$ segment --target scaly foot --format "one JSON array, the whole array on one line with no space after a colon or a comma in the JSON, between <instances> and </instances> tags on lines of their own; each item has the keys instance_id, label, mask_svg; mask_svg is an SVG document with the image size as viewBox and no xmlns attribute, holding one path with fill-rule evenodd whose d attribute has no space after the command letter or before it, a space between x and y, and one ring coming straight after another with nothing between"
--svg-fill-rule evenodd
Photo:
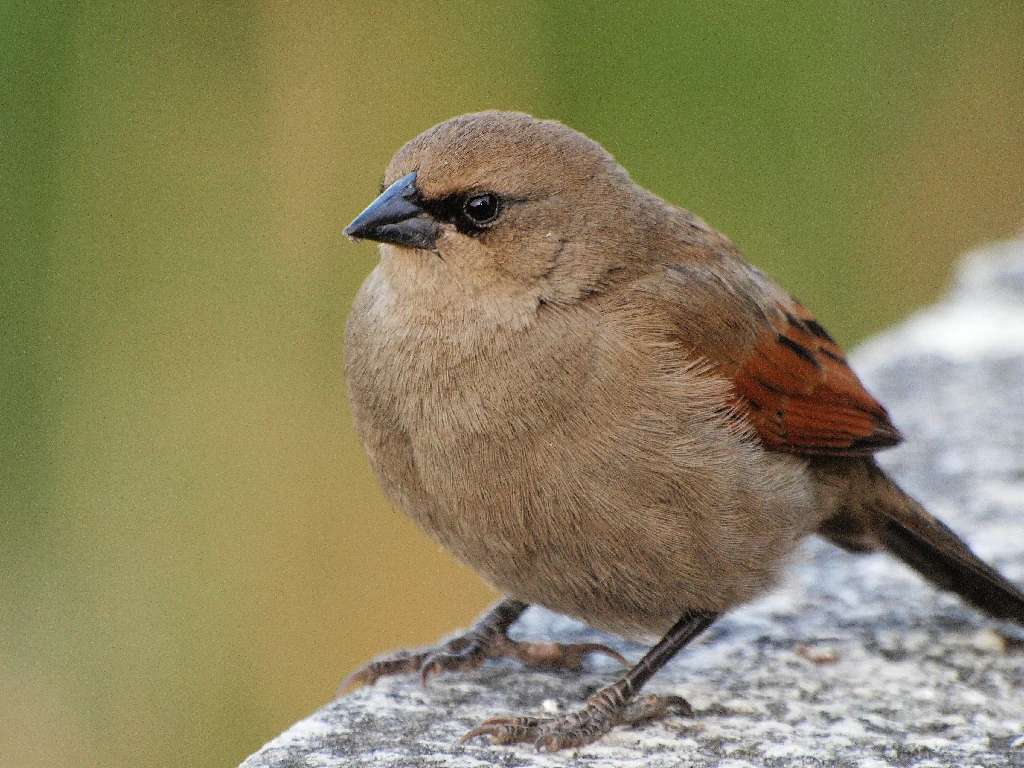
<instances>
[{"instance_id":1,"label":"scaly foot","mask_svg":"<svg viewBox=\"0 0 1024 768\"><path fill-rule=\"evenodd\" d=\"M588 699L585 707L577 712L554 718L518 717L503 717L488 719L461 738L460 744L478 736L490 736L493 744L532 743L538 751L552 751L579 747L597 740L614 726L622 723L635 724L660 718L672 712L692 717L693 711L686 699L676 696L645 696L632 701L625 698L619 685L613 684L602 689Z\"/></svg>"},{"instance_id":2,"label":"scaly foot","mask_svg":"<svg viewBox=\"0 0 1024 768\"><path fill-rule=\"evenodd\" d=\"M612 648L596 643L566 644L543 642L514 641L507 636L508 629L527 607L524 603L509 598L501 601L464 634L440 646L419 651L404 651L373 661L354 671L340 684L335 698L340 698L356 688L374 683L379 678L396 674L418 672L424 685L431 675L442 672L477 668L488 658L512 658L530 666L552 669L580 670L586 656L593 653L604 653L628 668L628 663L624 657Z\"/></svg>"},{"instance_id":3,"label":"scaly foot","mask_svg":"<svg viewBox=\"0 0 1024 768\"><path fill-rule=\"evenodd\" d=\"M656 645L619 680L599 690L588 699L584 709L557 718L507 717L489 719L463 737L460 744L478 736L490 736L494 744L533 743L539 751L553 751L581 746L595 741L617 724L645 722L662 716L672 708L692 717L692 708L685 700L675 696L655 696L635 697L644 684L676 653L715 621L717 613L699 609L686 612Z\"/></svg>"}]
</instances>

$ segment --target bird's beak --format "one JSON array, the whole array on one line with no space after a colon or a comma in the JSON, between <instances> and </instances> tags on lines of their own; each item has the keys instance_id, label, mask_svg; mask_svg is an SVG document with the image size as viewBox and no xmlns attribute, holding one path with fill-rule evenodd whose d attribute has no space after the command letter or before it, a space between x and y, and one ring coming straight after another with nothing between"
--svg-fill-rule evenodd
<instances>
[{"instance_id":1,"label":"bird's beak","mask_svg":"<svg viewBox=\"0 0 1024 768\"><path fill-rule=\"evenodd\" d=\"M413 172L399 179L390 186L344 230L344 234L355 239L367 239L412 248L435 251L438 228L437 221L415 202L418 192L415 185L417 174Z\"/></svg>"}]
</instances>

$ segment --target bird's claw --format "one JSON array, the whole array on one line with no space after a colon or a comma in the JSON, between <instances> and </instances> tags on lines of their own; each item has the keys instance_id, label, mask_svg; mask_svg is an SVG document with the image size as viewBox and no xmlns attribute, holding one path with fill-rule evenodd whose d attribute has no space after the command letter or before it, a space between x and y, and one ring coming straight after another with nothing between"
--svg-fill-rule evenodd
<instances>
[{"instance_id":1,"label":"bird's claw","mask_svg":"<svg viewBox=\"0 0 1024 768\"><path fill-rule=\"evenodd\" d=\"M509 744L535 741L539 734L540 728L551 720L531 717L499 717L485 720L477 727L465 734L459 741L460 745L478 736L490 736L492 744Z\"/></svg>"},{"instance_id":2,"label":"bird's claw","mask_svg":"<svg viewBox=\"0 0 1024 768\"><path fill-rule=\"evenodd\" d=\"M382 677L398 674L414 672L420 670L428 653L424 652L416 652L402 651L395 654L375 660L357 669L348 675L339 685L336 691L335 700L342 698L355 689L372 684Z\"/></svg>"},{"instance_id":3,"label":"bird's claw","mask_svg":"<svg viewBox=\"0 0 1024 768\"><path fill-rule=\"evenodd\" d=\"M621 714L621 722L630 725L637 725L660 719L670 714L677 714L689 718L694 717L694 710L687 700L681 696L671 695L645 695L630 702Z\"/></svg>"},{"instance_id":4,"label":"bird's claw","mask_svg":"<svg viewBox=\"0 0 1024 768\"><path fill-rule=\"evenodd\" d=\"M591 653L602 653L613 658L624 666L629 667L628 661L619 653L610 647L597 643L563 644L552 642L514 641L505 635L472 637L463 636L428 654L421 667L421 682L425 685L431 675L443 672L478 668L487 659L507 658L517 660L529 667L578 671L582 668L584 658Z\"/></svg>"},{"instance_id":5,"label":"bird's claw","mask_svg":"<svg viewBox=\"0 0 1024 768\"><path fill-rule=\"evenodd\" d=\"M488 719L462 737L459 745L479 736L490 736L492 744L532 743L538 751L555 751L583 746L597 740L619 723L638 724L662 717L672 711L688 716L693 716L693 709L683 697L650 695L626 703L607 694L606 688L589 698L584 708L571 714L553 718L521 717L500 717Z\"/></svg>"},{"instance_id":6,"label":"bird's claw","mask_svg":"<svg viewBox=\"0 0 1024 768\"><path fill-rule=\"evenodd\" d=\"M501 656L516 659L528 666L549 669L562 669L576 671L582 669L584 657L593 654L604 654L627 668L631 665L619 652L606 645L595 643L563 644L552 642L515 641L505 637L503 642L507 647L501 649Z\"/></svg>"},{"instance_id":7,"label":"bird's claw","mask_svg":"<svg viewBox=\"0 0 1024 768\"><path fill-rule=\"evenodd\" d=\"M489 652L489 643L483 638L471 638L463 636L427 653L420 670L420 676L421 684L425 686L430 676L444 672L473 669L481 666L486 659L493 656Z\"/></svg>"},{"instance_id":8,"label":"bird's claw","mask_svg":"<svg viewBox=\"0 0 1024 768\"><path fill-rule=\"evenodd\" d=\"M460 744L478 736L489 736L493 744L532 743L538 751L554 752L562 749L579 747L597 740L621 720L621 708L595 705L592 698L582 710L566 715L553 718L519 717L501 717L488 719L460 739Z\"/></svg>"},{"instance_id":9,"label":"bird's claw","mask_svg":"<svg viewBox=\"0 0 1024 768\"><path fill-rule=\"evenodd\" d=\"M354 671L339 684L335 699L341 698L357 688L375 683L380 678L397 674L419 672L423 686L432 675L452 671L475 669L488 659L504 658L515 659L528 666L549 669L563 669L577 671L582 668L584 658L590 654L599 653L611 657L628 668L628 661L618 652L607 646L595 643L563 644L552 642L534 642L513 640L504 634L490 634L472 630L465 634L435 648L414 652L404 651L373 661Z\"/></svg>"}]
</instances>

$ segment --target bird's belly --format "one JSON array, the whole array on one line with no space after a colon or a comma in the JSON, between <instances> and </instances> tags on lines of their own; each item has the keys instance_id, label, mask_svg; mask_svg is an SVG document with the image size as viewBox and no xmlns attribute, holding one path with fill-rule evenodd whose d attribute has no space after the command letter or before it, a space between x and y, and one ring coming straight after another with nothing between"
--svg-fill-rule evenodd
<instances>
[{"instance_id":1,"label":"bird's belly","mask_svg":"<svg viewBox=\"0 0 1024 768\"><path fill-rule=\"evenodd\" d=\"M405 510L431 535L501 592L532 604L538 604L623 636L646 637L663 634L686 610L700 608L722 612L757 595L773 581L781 562L808 527L810 502L799 461L760 453L761 459L778 466L760 468L792 480L763 487L735 475L723 481L721 469L682 465L665 445L679 443L669 437L653 438L647 448L662 447L661 454L623 449L621 440L591 443L568 440L556 430L533 440L525 436L506 442L479 435L421 446L413 453L430 502Z\"/></svg>"}]
</instances>

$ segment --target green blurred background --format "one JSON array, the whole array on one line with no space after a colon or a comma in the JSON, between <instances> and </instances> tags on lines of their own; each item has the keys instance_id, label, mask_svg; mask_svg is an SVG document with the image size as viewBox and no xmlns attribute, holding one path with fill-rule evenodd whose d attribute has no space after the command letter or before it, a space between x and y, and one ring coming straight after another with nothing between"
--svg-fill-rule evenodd
<instances>
[{"instance_id":1,"label":"green blurred background","mask_svg":"<svg viewBox=\"0 0 1024 768\"><path fill-rule=\"evenodd\" d=\"M562 3L264 2L77 3L40 1L0 7L0 672L0 766L229 766L329 699L338 680L356 664L393 647L424 644L472 618L494 595L385 505L355 441L345 400L341 337L350 300L376 259L373 245L347 243L340 229L374 197L387 160L402 143L443 118L482 108L514 108L565 121L606 145L642 184L701 215L735 239L748 257L806 302L843 343L851 344L940 295L962 250L1018 231L1024 213L1024 9L1007 2Z\"/></svg>"}]
</instances>

